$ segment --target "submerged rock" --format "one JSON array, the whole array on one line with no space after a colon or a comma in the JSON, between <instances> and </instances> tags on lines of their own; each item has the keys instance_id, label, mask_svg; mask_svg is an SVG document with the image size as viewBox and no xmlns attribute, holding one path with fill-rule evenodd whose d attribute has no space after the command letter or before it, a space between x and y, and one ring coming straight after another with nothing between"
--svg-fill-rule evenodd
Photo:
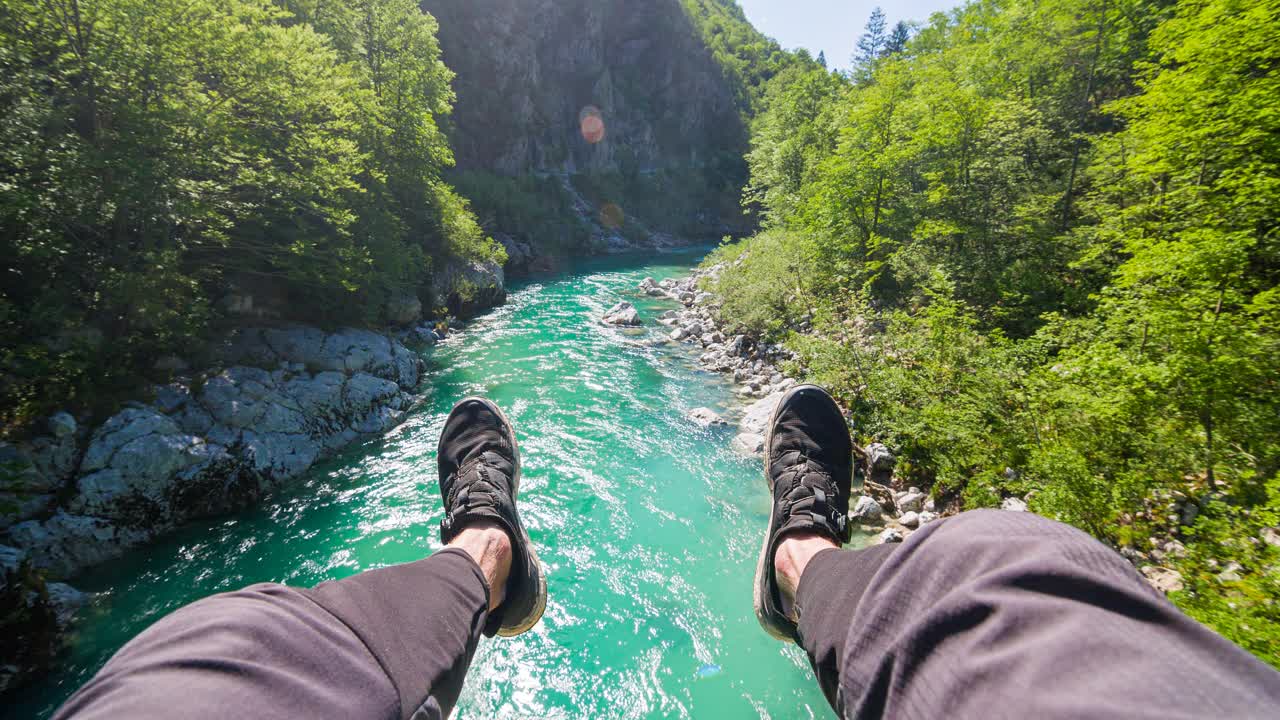
<instances>
[{"instance_id":1,"label":"submerged rock","mask_svg":"<svg viewBox=\"0 0 1280 720\"><path fill-rule=\"evenodd\" d=\"M703 407L699 407L688 412L687 416L690 420L703 427L709 427L715 425L725 425L727 424L721 416L708 408Z\"/></svg>"}]
</instances>

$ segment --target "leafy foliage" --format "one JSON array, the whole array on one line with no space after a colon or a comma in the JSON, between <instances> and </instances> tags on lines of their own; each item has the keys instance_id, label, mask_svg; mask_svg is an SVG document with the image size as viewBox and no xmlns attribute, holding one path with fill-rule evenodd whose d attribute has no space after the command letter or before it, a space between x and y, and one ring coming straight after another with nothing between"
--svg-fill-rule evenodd
<instances>
[{"instance_id":1,"label":"leafy foliage","mask_svg":"<svg viewBox=\"0 0 1280 720\"><path fill-rule=\"evenodd\" d=\"M440 60L433 20L409 0L276 4L263 0L0 0L0 102L6 121L0 131L0 240L8 264L0 300L0 423L8 427L64 401L89 403L88 384L103 398L130 384L170 347L192 347L222 315L222 301L250 293L269 313L332 322L374 320L388 296L427 288L432 259L449 254L488 258L498 256L463 202L439 177L451 156L435 119L450 110L450 74Z\"/></svg>"},{"instance_id":2,"label":"leafy foliage","mask_svg":"<svg viewBox=\"0 0 1280 720\"><path fill-rule=\"evenodd\" d=\"M858 431L900 448L904 479L971 506L995 505L1007 494L1029 495L1032 510L1075 524L1116 545L1143 545L1151 535L1182 537L1189 553L1177 561L1189 588L1175 597L1189 612L1276 664L1276 549L1258 539L1278 518L1276 487L1280 456L1278 261L1280 183L1280 6L1266 0L974 1L948 14L937 14L895 53L876 40L852 78L804 68L780 72L766 85L762 111L753 123L746 202L759 210L769 230L717 256L735 261L719 280L725 318L792 344L809 375L834 389L853 411ZM1206 508L1185 528L1166 503L1173 496ZM1239 563L1238 580L1220 577L1226 562Z\"/></svg>"}]
</instances>

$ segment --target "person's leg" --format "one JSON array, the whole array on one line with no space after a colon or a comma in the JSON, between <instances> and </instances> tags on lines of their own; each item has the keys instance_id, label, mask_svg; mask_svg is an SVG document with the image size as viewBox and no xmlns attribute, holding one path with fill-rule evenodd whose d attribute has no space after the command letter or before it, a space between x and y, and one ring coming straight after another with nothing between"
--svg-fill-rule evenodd
<instances>
[{"instance_id":1,"label":"person's leg","mask_svg":"<svg viewBox=\"0 0 1280 720\"><path fill-rule=\"evenodd\" d=\"M1081 531L1026 513L976 511L926 525L901 544L842 551L852 472L851 444L841 412L822 389L804 385L784 395L771 419L765 452L766 474L774 502L756 576L755 611L766 632L796 642L807 651L821 687L835 710L845 718L912 717L1271 717L1280 705L1280 674L1186 616L1146 583L1125 559Z\"/></svg>"},{"instance_id":2,"label":"person's leg","mask_svg":"<svg viewBox=\"0 0 1280 720\"><path fill-rule=\"evenodd\" d=\"M204 599L169 614L133 639L55 713L55 718L350 718L403 719L421 707L425 718L445 716L458 697L464 674L494 601L489 592L510 569L510 544L504 532L487 529L461 533L450 546L421 561L371 571L305 590L274 584L261 584Z\"/></svg>"},{"instance_id":3,"label":"person's leg","mask_svg":"<svg viewBox=\"0 0 1280 720\"><path fill-rule=\"evenodd\" d=\"M518 451L511 426L491 402L473 398L459 403L446 422L438 453L446 516L440 530L447 547L424 560L371 571L304 590L268 583L205 599L170 614L132 640L55 714L55 718L222 718L442 718L453 708L480 635L516 635L535 625L545 606L547 585L515 508L519 471Z\"/></svg>"},{"instance_id":4,"label":"person's leg","mask_svg":"<svg viewBox=\"0 0 1280 720\"><path fill-rule=\"evenodd\" d=\"M803 565L778 562L778 572L799 587L795 597L799 639L833 708L845 718L914 717L1044 717L1133 718L1273 717L1280 704L1280 674L1182 613L1143 580L1127 561L1083 532L1028 513L975 511L925 525L903 544L813 553Z\"/></svg>"},{"instance_id":5,"label":"person's leg","mask_svg":"<svg viewBox=\"0 0 1280 720\"><path fill-rule=\"evenodd\" d=\"M399 717L445 718L456 703L469 665L491 613L501 606L512 559L512 545L506 532L494 523L481 522L461 530L447 548L421 561L365 572L340 581L324 583L303 593L353 632L374 657L397 691Z\"/></svg>"}]
</instances>

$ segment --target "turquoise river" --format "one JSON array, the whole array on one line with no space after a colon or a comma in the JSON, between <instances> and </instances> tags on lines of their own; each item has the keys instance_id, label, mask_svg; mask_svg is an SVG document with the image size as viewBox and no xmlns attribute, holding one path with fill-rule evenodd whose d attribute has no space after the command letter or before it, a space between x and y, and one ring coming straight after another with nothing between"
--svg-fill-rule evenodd
<instances>
[{"instance_id":1,"label":"turquoise river","mask_svg":"<svg viewBox=\"0 0 1280 720\"><path fill-rule=\"evenodd\" d=\"M482 640L454 718L806 718L831 716L801 650L772 640L759 629L751 608L752 574L769 506L759 462L738 457L729 449L732 427L701 429L684 418L688 410L703 405L731 415L737 410L729 379L699 369L689 347L659 343L665 329L653 319L673 302L635 296L641 278L685 274L700 255L687 252L584 262L566 273L520 282L507 301L426 354L425 402L405 423L380 440L347 449L250 512L197 524L77 580L76 585L97 595L83 612L67 660L58 672L17 696L3 714L14 717L45 717L129 638L171 610L200 597L265 580L304 586L427 555L439 547L437 524L442 515L435 471L435 443L447 411L463 396L483 393L507 409L523 450L522 515L549 574L549 604L541 624L515 640ZM626 330L602 326L596 319L619 298L634 301L646 323L642 329Z\"/></svg>"}]
</instances>

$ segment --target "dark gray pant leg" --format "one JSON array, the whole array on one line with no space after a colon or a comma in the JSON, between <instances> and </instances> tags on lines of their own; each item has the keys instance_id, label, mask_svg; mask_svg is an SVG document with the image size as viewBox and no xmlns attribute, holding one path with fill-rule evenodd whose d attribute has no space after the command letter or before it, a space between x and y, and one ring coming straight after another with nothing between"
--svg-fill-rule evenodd
<instances>
[{"instance_id":1,"label":"dark gray pant leg","mask_svg":"<svg viewBox=\"0 0 1280 720\"><path fill-rule=\"evenodd\" d=\"M1017 718L1271 718L1280 706L1280 673L1183 614L1142 580L1127 561L1083 532L1027 513L976 511L927 525L899 546L858 551L828 551L816 556L804 573L798 591L801 641L835 710L846 718L930 718L946 717Z\"/></svg>"},{"instance_id":2,"label":"dark gray pant leg","mask_svg":"<svg viewBox=\"0 0 1280 720\"><path fill-rule=\"evenodd\" d=\"M446 549L418 562L365 572L340 581L324 583L305 593L353 630L371 652L396 687L403 718L422 720L446 717L458 700L466 673L487 620L490 589L477 563L461 549Z\"/></svg>"},{"instance_id":3,"label":"dark gray pant leg","mask_svg":"<svg viewBox=\"0 0 1280 720\"><path fill-rule=\"evenodd\" d=\"M169 614L128 643L54 715L55 719L70 718L260 718L274 720L305 718L356 718L395 720L444 717L454 706L487 616L488 587L476 563L462 550L445 549L424 560L372 571L304 591L275 584L262 584L201 600Z\"/></svg>"}]
</instances>

